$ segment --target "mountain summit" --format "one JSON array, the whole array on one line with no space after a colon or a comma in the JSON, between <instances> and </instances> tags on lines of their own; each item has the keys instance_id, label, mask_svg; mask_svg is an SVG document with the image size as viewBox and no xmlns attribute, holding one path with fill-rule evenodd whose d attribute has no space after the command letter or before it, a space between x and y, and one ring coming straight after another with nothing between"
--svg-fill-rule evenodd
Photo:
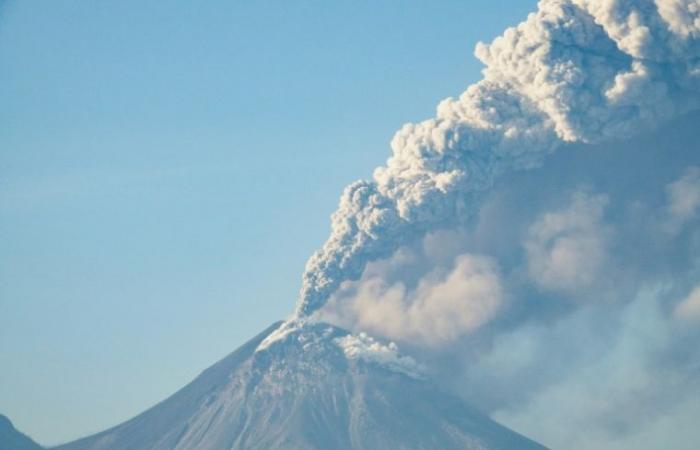
<instances>
[{"instance_id":1,"label":"mountain summit","mask_svg":"<svg viewBox=\"0 0 700 450\"><path fill-rule=\"evenodd\" d=\"M56 450L288 450L400 449L547 450L541 446L501 426L455 397L443 393L421 375L420 366L410 358L399 355L395 346L382 344L363 334L353 335L344 330L325 324L316 323L290 329L280 335L277 323L210 368L176 394L142 414L107 431L60 446ZM272 341L264 339L272 334L277 337Z\"/></svg>"}]
</instances>

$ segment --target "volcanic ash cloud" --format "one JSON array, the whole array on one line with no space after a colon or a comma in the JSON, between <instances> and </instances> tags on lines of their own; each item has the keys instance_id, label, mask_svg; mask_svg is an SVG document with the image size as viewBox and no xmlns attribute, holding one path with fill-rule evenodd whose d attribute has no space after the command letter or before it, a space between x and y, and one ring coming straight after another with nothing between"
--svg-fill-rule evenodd
<instances>
[{"instance_id":1,"label":"volcanic ash cloud","mask_svg":"<svg viewBox=\"0 0 700 450\"><path fill-rule=\"evenodd\" d=\"M642 130L649 129L700 106L700 3L696 0L631 0L625 1L543 0L526 20L489 44L478 43L475 54L485 65L482 80L468 87L458 98L448 98L439 104L436 117L416 124L406 124L391 141L392 154L385 166L375 169L372 181L358 181L346 188L332 217L332 233L324 245L308 261L295 317L303 319L322 307L343 281L358 279L368 262L387 257L405 243L433 230L467 223L478 210L480 199L499 177L511 172L540 166L547 155L569 142L597 143L631 136Z\"/></svg>"}]
</instances>

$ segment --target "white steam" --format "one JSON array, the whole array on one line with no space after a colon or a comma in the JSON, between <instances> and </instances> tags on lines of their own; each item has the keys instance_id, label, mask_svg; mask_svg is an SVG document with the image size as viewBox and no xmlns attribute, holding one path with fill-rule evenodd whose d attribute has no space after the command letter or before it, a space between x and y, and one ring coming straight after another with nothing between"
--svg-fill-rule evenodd
<instances>
[{"instance_id":1,"label":"white steam","mask_svg":"<svg viewBox=\"0 0 700 450\"><path fill-rule=\"evenodd\" d=\"M470 221L478 209L477 199L504 173L538 166L547 155L566 142L596 142L629 136L700 106L700 13L697 0L543 0L525 22L507 31L490 45L478 44L475 55L486 65L483 80L469 87L459 98L448 98L438 106L436 118L416 124L408 124L398 131L391 143L393 153L385 167L377 168L372 181L359 181L346 188L332 220L332 233L325 245L308 260L295 316L304 318L324 305L344 280L357 280L368 262L386 257L406 242L434 229Z\"/></svg>"},{"instance_id":2,"label":"white steam","mask_svg":"<svg viewBox=\"0 0 700 450\"><path fill-rule=\"evenodd\" d=\"M400 355L397 346L392 342L385 344L381 343L364 333L350 334L335 339L336 344L341 348L348 359L363 359L367 361L380 363L382 365L415 378L422 378L423 369L412 357Z\"/></svg>"}]
</instances>

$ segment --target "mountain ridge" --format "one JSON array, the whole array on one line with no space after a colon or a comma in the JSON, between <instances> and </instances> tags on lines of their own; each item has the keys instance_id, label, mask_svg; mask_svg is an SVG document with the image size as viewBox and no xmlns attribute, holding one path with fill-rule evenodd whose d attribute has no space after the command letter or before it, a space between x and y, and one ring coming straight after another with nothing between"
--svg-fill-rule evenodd
<instances>
[{"instance_id":1,"label":"mountain ridge","mask_svg":"<svg viewBox=\"0 0 700 450\"><path fill-rule=\"evenodd\" d=\"M4 415L0 414L0 450L45 450L41 446L36 443L30 438L16 429L10 420Z\"/></svg>"}]
</instances>

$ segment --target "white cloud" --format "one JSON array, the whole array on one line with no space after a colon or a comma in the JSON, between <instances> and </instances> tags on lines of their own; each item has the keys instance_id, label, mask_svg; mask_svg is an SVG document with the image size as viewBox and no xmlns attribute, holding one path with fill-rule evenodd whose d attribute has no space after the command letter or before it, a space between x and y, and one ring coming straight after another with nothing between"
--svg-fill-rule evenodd
<instances>
[{"instance_id":1,"label":"white cloud","mask_svg":"<svg viewBox=\"0 0 700 450\"><path fill-rule=\"evenodd\" d=\"M696 0L657 0L656 3L661 16L669 26L674 33L680 36L696 38L700 37L700 3Z\"/></svg>"},{"instance_id":2,"label":"white cloud","mask_svg":"<svg viewBox=\"0 0 700 450\"><path fill-rule=\"evenodd\" d=\"M666 187L666 191L668 203L667 207L669 216L667 223L668 230L672 232L677 232L688 222L697 217L700 206L700 168L696 167L689 167L679 179L671 183Z\"/></svg>"},{"instance_id":3,"label":"white cloud","mask_svg":"<svg viewBox=\"0 0 700 450\"><path fill-rule=\"evenodd\" d=\"M602 222L604 209L608 202L607 195L590 195L583 192L577 192L572 197L570 206L566 209L542 214L530 228L524 245L527 255L528 269L531 276L541 287L547 289L572 292L592 284L607 260L607 242L610 229Z\"/></svg>"},{"instance_id":4,"label":"white cloud","mask_svg":"<svg viewBox=\"0 0 700 450\"><path fill-rule=\"evenodd\" d=\"M681 320L685 320L700 321L700 285L697 285L689 294L689 295L678 304L674 310L674 317Z\"/></svg>"}]
</instances>

